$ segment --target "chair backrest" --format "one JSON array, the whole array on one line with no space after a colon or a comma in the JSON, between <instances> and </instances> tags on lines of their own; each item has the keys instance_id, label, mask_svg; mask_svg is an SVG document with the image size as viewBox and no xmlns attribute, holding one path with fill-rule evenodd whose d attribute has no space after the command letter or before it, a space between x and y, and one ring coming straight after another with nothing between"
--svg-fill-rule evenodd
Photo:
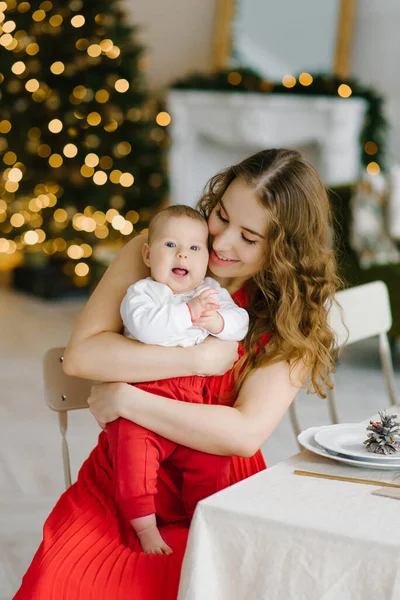
<instances>
[{"instance_id":1,"label":"chair backrest","mask_svg":"<svg viewBox=\"0 0 400 600\"><path fill-rule=\"evenodd\" d=\"M380 334L385 334L390 330L392 323L391 311L388 291L386 285L381 280L340 291L335 296L340 306L334 303L331 308L329 315L329 323L335 333L337 346L347 345Z\"/></svg>"},{"instance_id":2,"label":"chair backrest","mask_svg":"<svg viewBox=\"0 0 400 600\"><path fill-rule=\"evenodd\" d=\"M50 409L58 412L59 425L62 438L62 450L65 485L67 489L71 484L71 476L69 452L66 436L68 421L67 411L72 410L88 408L87 400L90 394L91 388L94 382L76 377L70 376L64 373L62 364L65 347L56 347L48 350L44 356L43 363L44 389L46 402Z\"/></svg>"}]
</instances>

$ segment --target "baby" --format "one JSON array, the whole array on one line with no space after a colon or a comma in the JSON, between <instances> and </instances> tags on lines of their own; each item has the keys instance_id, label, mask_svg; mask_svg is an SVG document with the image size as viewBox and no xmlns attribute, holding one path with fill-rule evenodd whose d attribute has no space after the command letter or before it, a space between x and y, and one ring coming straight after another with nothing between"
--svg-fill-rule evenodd
<instances>
[{"instance_id":1,"label":"baby","mask_svg":"<svg viewBox=\"0 0 400 600\"><path fill-rule=\"evenodd\" d=\"M213 279L205 276L208 264L208 226L200 213L190 207L178 205L167 208L156 215L150 223L148 243L143 245L143 260L151 271L151 276L130 286L121 304L121 312L125 336L145 343L172 346L189 346L200 343L210 334L224 340L239 341L246 336L249 320L247 312L235 304L228 292ZM146 553L169 554L173 551L163 540L157 528L154 497L157 492L157 474L160 462L169 460L182 472L182 495L187 516L191 517L198 501L229 485L229 457L211 455L181 446L127 420L121 418L107 425L107 430L115 473L116 499L123 514L131 523ZM149 392L181 401L203 403L207 393L204 376L191 376L164 380L134 385Z\"/></svg>"}]
</instances>

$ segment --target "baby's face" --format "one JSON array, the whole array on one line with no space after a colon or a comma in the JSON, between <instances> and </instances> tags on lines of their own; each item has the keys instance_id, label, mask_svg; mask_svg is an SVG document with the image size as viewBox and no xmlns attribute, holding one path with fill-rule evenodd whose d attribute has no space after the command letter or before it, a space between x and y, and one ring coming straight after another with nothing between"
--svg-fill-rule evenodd
<instances>
[{"instance_id":1,"label":"baby's face","mask_svg":"<svg viewBox=\"0 0 400 600\"><path fill-rule=\"evenodd\" d=\"M160 222L157 226L152 238L148 253L148 263L145 255L145 261L151 269L151 275L154 280L169 286L174 293L183 293L191 291L201 284L206 274L209 256L208 251L208 228L206 223L186 217L170 217Z\"/></svg>"}]
</instances>

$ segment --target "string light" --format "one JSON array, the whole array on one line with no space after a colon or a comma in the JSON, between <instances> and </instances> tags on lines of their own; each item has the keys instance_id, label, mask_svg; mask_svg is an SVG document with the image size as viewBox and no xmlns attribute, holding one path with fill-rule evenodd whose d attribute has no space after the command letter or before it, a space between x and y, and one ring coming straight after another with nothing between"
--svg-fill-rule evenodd
<instances>
[{"instance_id":1,"label":"string light","mask_svg":"<svg viewBox=\"0 0 400 600\"><path fill-rule=\"evenodd\" d=\"M128 173L123 173L120 178L120 179L119 183L124 187L128 187L132 186L134 182L134 178L132 174Z\"/></svg>"},{"instance_id":2,"label":"string light","mask_svg":"<svg viewBox=\"0 0 400 600\"><path fill-rule=\"evenodd\" d=\"M30 10L30 6L29 2L21 2L17 7L19 12L22 13L28 12Z\"/></svg>"},{"instance_id":3,"label":"string light","mask_svg":"<svg viewBox=\"0 0 400 600\"><path fill-rule=\"evenodd\" d=\"M85 17L81 15L76 15L71 19L71 23L73 27L78 28L82 27L84 25L85 21Z\"/></svg>"},{"instance_id":4,"label":"string light","mask_svg":"<svg viewBox=\"0 0 400 600\"><path fill-rule=\"evenodd\" d=\"M94 168L89 166L85 164L81 167L80 172L83 177L88 178L92 177L92 176L94 172Z\"/></svg>"},{"instance_id":5,"label":"string light","mask_svg":"<svg viewBox=\"0 0 400 600\"><path fill-rule=\"evenodd\" d=\"M37 54L39 51L39 47L37 43L29 43L25 50L26 52L29 56L33 56Z\"/></svg>"},{"instance_id":6,"label":"string light","mask_svg":"<svg viewBox=\"0 0 400 600\"><path fill-rule=\"evenodd\" d=\"M39 237L38 232L30 230L32 231L28 231L23 234L23 240L25 244L30 245L34 245L39 242Z\"/></svg>"},{"instance_id":7,"label":"string light","mask_svg":"<svg viewBox=\"0 0 400 600\"><path fill-rule=\"evenodd\" d=\"M378 147L376 143L371 141L369 141L365 144L364 148L365 152L370 155L373 155L377 153L378 149Z\"/></svg>"},{"instance_id":8,"label":"string light","mask_svg":"<svg viewBox=\"0 0 400 600\"><path fill-rule=\"evenodd\" d=\"M378 175L380 172L380 167L377 163L373 161L368 164L366 169L368 174L372 176Z\"/></svg>"},{"instance_id":9,"label":"string light","mask_svg":"<svg viewBox=\"0 0 400 600\"><path fill-rule=\"evenodd\" d=\"M338 88L338 94L343 98L347 98L351 96L352 94L352 90L350 86L346 84L341 84Z\"/></svg>"},{"instance_id":10,"label":"string light","mask_svg":"<svg viewBox=\"0 0 400 600\"><path fill-rule=\"evenodd\" d=\"M54 168L58 168L63 164L63 160L62 156L56 153L54 154L52 154L49 158L49 165Z\"/></svg>"},{"instance_id":11,"label":"string light","mask_svg":"<svg viewBox=\"0 0 400 600\"><path fill-rule=\"evenodd\" d=\"M13 38L12 38L11 34L2 34L0 38L0 43L3 47L7 47L11 43Z\"/></svg>"},{"instance_id":12,"label":"string light","mask_svg":"<svg viewBox=\"0 0 400 600\"><path fill-rule=\"evenodd\" d=\"M117 92L118 91L120 93L125 93L129 88L129 82L125 79L119 79L115 82L114 86Z\"/></svg>"},{"instance_id":13,"label":"string light","mask_svg":"<svg viewBox=\"0 0 400 600\"><path fill-rule=\"evenodd\" d=\"M119 57L120 53L120 49L119 47L114 45L110 50L106 52L106 56L111 59L115 59Z\"/></svg>"},{"instance_id":14,"label":"string light","mask_svg":"<svg viewBox=\"0 0 400 600\"><path fill-rule=\"evenodd\" d=\"M156 117L156 120L157 124L164 127L169 125L171 121L171 117L168 112L163 111L159 113L158 113Z\"/></svg>"},{"instance_id":15,"label":"string light","mask_svg":"<svg viewBox=\"0 0 400 600\"><path fill-rule=\"evenodd\" d=\"M2 26L3 32L8 33L10 33L14 31L16 27L16 23L14 21L10 20L11 21L6 21Z\"/></svg>"},{"instance_id":16,"label":"string light","mask_svg":"<svg viewBox=\"0 0 400 600\"><path fill-rule=\"evenodd\" d=\"M49 145L45 144L40 144L38 148L37 149L37 154L42 158L47 158L51 153L51 148Z\"/></svg>"},{"instance_id":17,"label":"string light","mask_svg":"<svg viewBox=\"0 0 400 600\"><path fill-rule=\"evenodd\" d=\"M5 120L0 121L0 133L9 133L12 127L11 123L7 119L3 119Z\"/></svg>"},{"instance_id":18,"label":"string light","mask_svg":"<svg viewBox=\"0 0 400 600\"><path fill-rule=\"evenodd\" d=\"M39 88L40 85L38 80L36 79L31 79L26 82L25 87L28 92L36 92Z\"/></svg>"},{"instance_id":19,"label":"string light","mask_svg":"<svg viewBox=\"0 0 400 600\"><path fill-rule=\"evenodd\" d=\"M22 179L23 175L22 171L18 168L11 168L8 174L8 180L14 182L18 182Z\"/></svg>"},{"instance_id":20,"label":"string light","mask_svg":"<svg viewBox=\"0 0 400 600\"><path fill-rule=\"evenodd\" d=\"M65 65L60 61L55 61L50 67L51 72L54 74L58 75L63 73L65 69Z\"/></svg>"},{"instance_id":21,"label":"string light","mask_svg":"<svg viewBox=\"0 0 400 600\"><path fill-rule=\"evenodd\" d=\"M54 119L50 121L48 125L48 129L53 133L60 133L63 128L63 123L58 119Z\"/></svg>"},{"instance_id":22,"label":"string light","mask_svg":"<svg viewBox=\"0 0 400 600\"><path fill-rule=\"evenodd\" d=\"M73 259L78 260L82 258L84 253L82 248L79 245L73 244L68 248L67 252L68 256Z\"/></svg>"},{"instance_id":23,"label":"string light","mask_svg":"<svg viewBox=\"0 0 400 600\"><path fill-rule=\"evenodd\" d=\"M4 156L3 158L3 162L7 165L13 165L17 160L17 155L13 152L12 151L8 151ZM0 125L1 127L1 122Z\"/></svg>"},{"instance_id":24,"label":"string light","mask_svg":"<svg viewBox=\"0 0 400 600\"><path fill-rule=\"evenodd\" d=\"M96 185L104 185L107 181L108 178L106 173L104 171L98 170L100 171L95 172L93 176L93 180Z\"/></svg>"},{"instance_id":25,"label":"string light","mask_svg":"<svg viewBox=\"0 0 400 600\"><path fill-rule=\"evenodd\" d=\"M73 90L73 95L78 98L81 99L85 98L87 91L86 87L82 85L77 85ZM84 118L82 117L77 117L80 118Z\"/></svg>"},{"instance_id":26,"label":"string light","mask_svg":"<svg viewBox=\"0 0 400 600\"><path fill-rule=\"evenodd\" d=\"M40 5L40 7L38 7L46 12L50 11L53 7L53 5L51 1L43 1Z\"/></svg>"},{"instance_id":27,"label":"string light","mask_svg":"<svg viewBox=\"0 0 400 600\"><path fill-rule=\"evenodd\" d=\"M75 267L75 272L77 276L82 277L86 276L89 272L89 267L86 263L80 262L82 263L78 263Z\"/></svg>"},{"instance_id":28,"label":"string light","mask_svg":"<svg viewBox=\"0 0 400 600\"><path fill-rule=\"evenodd\" d=\"M61 25L63 21L63 17L59 14L52 16L49 20L50 25L55 28L60 26Z\"/></svg>"},{"instance_id":29,"label":"string light","mask_svg":"<svg viewBox=\"0 0 400 600\"><path fill-rule=\"evenodd\" d=\"M125 221L125 223L124 227L120 230L121 234L126 235L130 235L133 231L134 228L133 227L132 223L128 221Z\"/></svg>"},{"instance_id":30,"label":"string light","mask_svg":"<svg viewBox=\"0 0 400 600\"><path fill-rule=\"evenodd\" d=\"M96 57L100 56L101 52L101 48L100 45L96 44L91 44L87 49L87 54L91 57Z\"/></svg>"},{"instance_id":31,"label":"string light","mask_svg":"<svg viewBox=\"0 0 400 600\"><path fill-rule=\"evenodd\" d=\"M232 85L236 86L240 84L242 80L242 76L237 72L230 72L228 75L228 82Z\"/></svg>"},{"instance_id":32,"label":"string light","mask_svg":"<svg viewBox=\"0 0 400 600\"><path fill-rule=\"evenodd\" d=\"M85 164L90 167L96 167L99 163L99 157L94 153L90 153L86 155L85 160Z\"/></svg>"},{"instance_id":33,"label":"string light","mask_svg":"<svg viewBox=\"0 0 400 600\"><path fill-rule=\"evenodd\" d=\"M288 75L284 75L282 79L282 83L284 87L291 88L295 86L296 84L296 79L293 75L287 74Z\"/></svg>"},{"instance_id":34,"label":"string light","mask_svg":"<svg viewBox=\"0 0 400 600\"><path fill-rule=\"evenodd\" d=\"M78 152L78 150L77 146L71 143L69 143L65 145L63 149L63 154L68 158L72 158L76 156Z\"/></svg>"},{"instance_id":35,"label":"string light","mask_svg":"<svg viewBox=\"0 0 400 600\"><path fill-rule=\"evenodd\" d=\"M312 84L313 80L313 78L309 73L305 72L304 72L300 74L299 79L299 83L304 86L308 86Z\"/></svg>"},{"instance_id":36,"label":"string light","mask_svg":"<svg viewBox=\"0 0 400 600\"><path fill-rule=\"evenodd\" d=\"M106 155L100 159L100 165L101 169L108 170L112 168L113 164L113 159L110 157Z\"/></svg>"},{"instance_id":37,"label":"string light","mask_svg":"<svg viewBox=\"0 0 400 600\"><path fill-rule=\"evenodd\" d=\"M59 223L62 223L66 221L68 217L66 210L59 208L54 212L53 217L54 220Z\"/></svg>"},{"instance_id":38,"label":"string light","mask_svg":"<svg viewBox=\"0 0 400 600\"><path fill-rule=\"evenodd\" d=\"M119 183L122 173L120 170L116 169L110 172L110 179L112 183L117 184Z\"/></svg>"},{"instance_id":39,"label":"string light","mask_svg":"<svg viewBox=\"0 0 400 600\"><path fill-rule=\"evenodd\" d=\"M95 95L95 98L98 103L106 103L109 99L110 96L108 91L101 89L102 90L98 90Z\"/></svg>"},{"instance_id":40,"label":"string light","mask_svg":"<svg viewBox=\"0 0 400 600\"><path fill-rule=\"evenodd\" d=\"M20 75L25 71L26 67L26 66L23 61L16 61L11 68L12 72L17 75Z\"/></svg>"},{"instance_id":41,"label":"string light","mask_svg":"<svg viewBox=\"0 0 400 600\"><path fill-rule=\"evenodd\" d=\"M36 10L32 15L32 19L37 22L39 22L45 19L46 15L47 14L43 11L45 10Z\"/></svg>"},{"instance_id":42,"label":"string light","mask_svg":"<svg viewBox=\"0 0 400 600\"><path fill-rule=\"evenodd\" d=\"M92 126L96 126L100 124L101 122L101 115L97 112L92 112L88 114L87 118L87 122Z\"/></svg>"},{"instance_id":43,"label":"string light","mask_svg":"<svg viewBox=\"0 0 400 600\"><path fill-rule=\"evenodd\" d=\"M113 43L111 39L105 39L101 41L99 45L100 45L102 51L106 53L112 50L113 46Z\"/></svg>"}]
</instances>

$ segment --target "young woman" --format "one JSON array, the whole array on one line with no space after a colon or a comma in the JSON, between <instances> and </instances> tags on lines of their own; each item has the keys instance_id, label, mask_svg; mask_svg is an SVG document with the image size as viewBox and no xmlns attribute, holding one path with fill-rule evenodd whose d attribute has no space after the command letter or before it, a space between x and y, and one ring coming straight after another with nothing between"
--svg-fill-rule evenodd
<instances>
[{"instance_id":1,"label":"young woman","mask_svg":"<svg viewBox=\"0 0 400 600\"><path fill-rule=\"evenodd\" d=\"M249 331L242 346L210 337L201 344L190 348L170 348L145 345L122 337L119 307L128 286L149 275L140 254L146 235L138 236L125 246L108 270L90 299L73 333L65 355L64 367L67 373L104 382L93 387L89 402L92 412L100 424L124 417L181 445L208 453L231 456L231 484L266 468L259 449L275 429L301 386L306 382L309 389L323 396L329 373L334 369L332 352L334 337L327 323L327 309L339 283L331 245L330 212L327 194L315 170L297 151L282 149L262 151L216 175L210 181L198 206L208 220L210 236L209 272L250 314ZM163 537L174 553L169 556L144 554L133 531L120 520L114 499L113 475L106 433L101 432L97 446L82 467L76 484L64 493L45 523L43 540L16 596L16 600L63 598L67 600L174 600L177 595L180 570L189 527L181 500L179 472L171 465L160 467L156 513ZM141 382L194 374L208 375L209 404L190 404L154 395L124 383L128 381ZM231 370L239 353L240 361Z\"/></svg>"}]
</instances>

